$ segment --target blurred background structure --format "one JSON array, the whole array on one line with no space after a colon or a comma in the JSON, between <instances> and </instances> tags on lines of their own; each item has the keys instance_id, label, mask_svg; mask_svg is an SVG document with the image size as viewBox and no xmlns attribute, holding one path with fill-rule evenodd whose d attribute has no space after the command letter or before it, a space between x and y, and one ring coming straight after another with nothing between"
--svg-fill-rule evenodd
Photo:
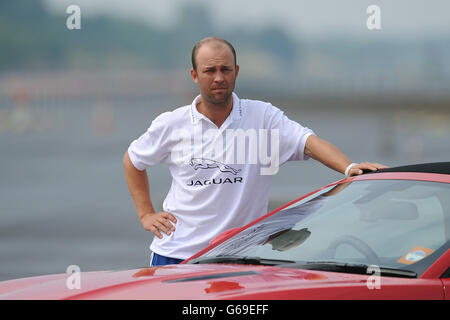
<instances>
[{"instance_id":1,"label":"blurred background structure","mask_svg":"<svg viewBox=\"0 0 450 320\"><path fill-rule=\"evenodd\" d=\"M158 114L190 103L198 92L189 75L191 49L196 41L211 35L224 37L235 46L241 69L235 92L241 97L268 101L284 110L287 115L336 145L354 162L373 161L391 166L424 162L449 161L450 155L450 3L446 1L329 0L303 1L230 0L222 3L212 1L150 0L109 1L105 0L0 0L0 280L51 273L64 273L69 265L77 265L84 271L147 267L151 234L141 227L123 175L122 156L130 142L143 133ZM323 185L338 180L343 176L312 161L285 164L274 178L270 209ZM148 170L153 202L159 210L170 185L170 176L166 167L160 165ZM368 30L366 9L373 3L381 8L381 30ZM69 30L66 25L68 6L76 4L81 8L81 30Z\"/></svg>"}]
</instances>

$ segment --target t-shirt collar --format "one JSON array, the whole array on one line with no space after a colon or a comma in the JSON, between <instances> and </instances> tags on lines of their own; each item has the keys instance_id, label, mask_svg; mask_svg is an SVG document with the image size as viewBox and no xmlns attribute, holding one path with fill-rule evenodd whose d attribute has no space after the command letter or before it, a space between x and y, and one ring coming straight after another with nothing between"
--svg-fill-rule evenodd
<instances>
[{"instance_id":1,"label":"t-shirt collar","mask_svg":"<svg viewBox=\"0 0 450 320\"><path fill-rule=\"evenodd\" d=\"M193 101L190 107L191 115L191 120L192 124L195 124L202 119L207 118L203 114L198 111L196 106L199 101L200 101L202 95L198 95ZM241 118L242 116L242 107L241 102L238 96L233 92L232 94L233 100L233 105L232 110L229 116L230 117L231 116L233 120L237 120Z\"/></svg>"}]
</instances>

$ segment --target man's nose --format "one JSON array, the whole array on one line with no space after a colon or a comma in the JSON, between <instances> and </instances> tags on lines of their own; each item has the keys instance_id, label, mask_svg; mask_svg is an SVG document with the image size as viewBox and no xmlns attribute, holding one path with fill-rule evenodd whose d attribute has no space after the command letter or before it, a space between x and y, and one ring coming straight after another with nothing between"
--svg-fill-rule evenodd
<instances>
[{"instance_id":1,"label":"man's nose","mask_svg":"<svg viewBox=\"0 0 450 320\"><path fill-rule=\"evenodd\" d=\"M218 71L220 72L216 72L215 75L214 81L217 82L222 82L224 81L224 77L222 72Z\"/></svg>"}]
</instances>

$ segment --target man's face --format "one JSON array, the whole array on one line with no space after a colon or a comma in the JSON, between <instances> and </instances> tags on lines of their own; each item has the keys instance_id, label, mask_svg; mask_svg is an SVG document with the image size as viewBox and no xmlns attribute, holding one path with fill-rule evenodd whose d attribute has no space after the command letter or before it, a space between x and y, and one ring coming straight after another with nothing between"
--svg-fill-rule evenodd
<instances>
[{"instance_id":1,"label":"man's face","mask_svg":"<svg viewBox=\"0 0 450 320\"><path fill-rule=\"evenodd\" d=\"M197 71L191 69L191 75L195 83L199 86L202 97L212 104L223 104L228 102L231 96L235 86L235 82L239 71L239 66L235 66L233 53L229 47L219 42L204 43L198 51L196 57Z\"/></svg>"}]
</instances>

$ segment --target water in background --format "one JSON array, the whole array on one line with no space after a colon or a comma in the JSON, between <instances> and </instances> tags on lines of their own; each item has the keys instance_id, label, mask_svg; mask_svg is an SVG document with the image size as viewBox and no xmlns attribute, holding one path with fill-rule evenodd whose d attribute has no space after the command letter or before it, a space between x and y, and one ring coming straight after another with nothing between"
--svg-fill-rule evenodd
<instances>
[{"instance_id":1,"label":"water in background","mask_svg":"<svg viewBox=\"0 0 450 320\"><path fill-rule=\"evenodd\" d=\"M140 224L123 175L122 156L130 142L145 131L154 117L164 111L172 109L180 103L168 98L150 100L102 101L35 101L30 105L14 106L7 102L0 103L0 280L54 273L65 273L68 265L79 265L82 271L127 269L148 266L149 250L152 234L144 230ZM333 109L331 105L324 109L310 108L305 105L300 108L286 108L289 117L312 129L320 136L338 146L353 162L368 161L379 162L390 166L423 162L445 161L450 159L450 112L432 112L400 110L393 112L366 109L358 112ZM271 209L324 185L342 178L341 174L334 172L313 160L285 164L274 178L271 196ZM169 171L165 166L159 165L149 170L152 200L159 210L170 185Z\"/></svg>"}]
</instances>

